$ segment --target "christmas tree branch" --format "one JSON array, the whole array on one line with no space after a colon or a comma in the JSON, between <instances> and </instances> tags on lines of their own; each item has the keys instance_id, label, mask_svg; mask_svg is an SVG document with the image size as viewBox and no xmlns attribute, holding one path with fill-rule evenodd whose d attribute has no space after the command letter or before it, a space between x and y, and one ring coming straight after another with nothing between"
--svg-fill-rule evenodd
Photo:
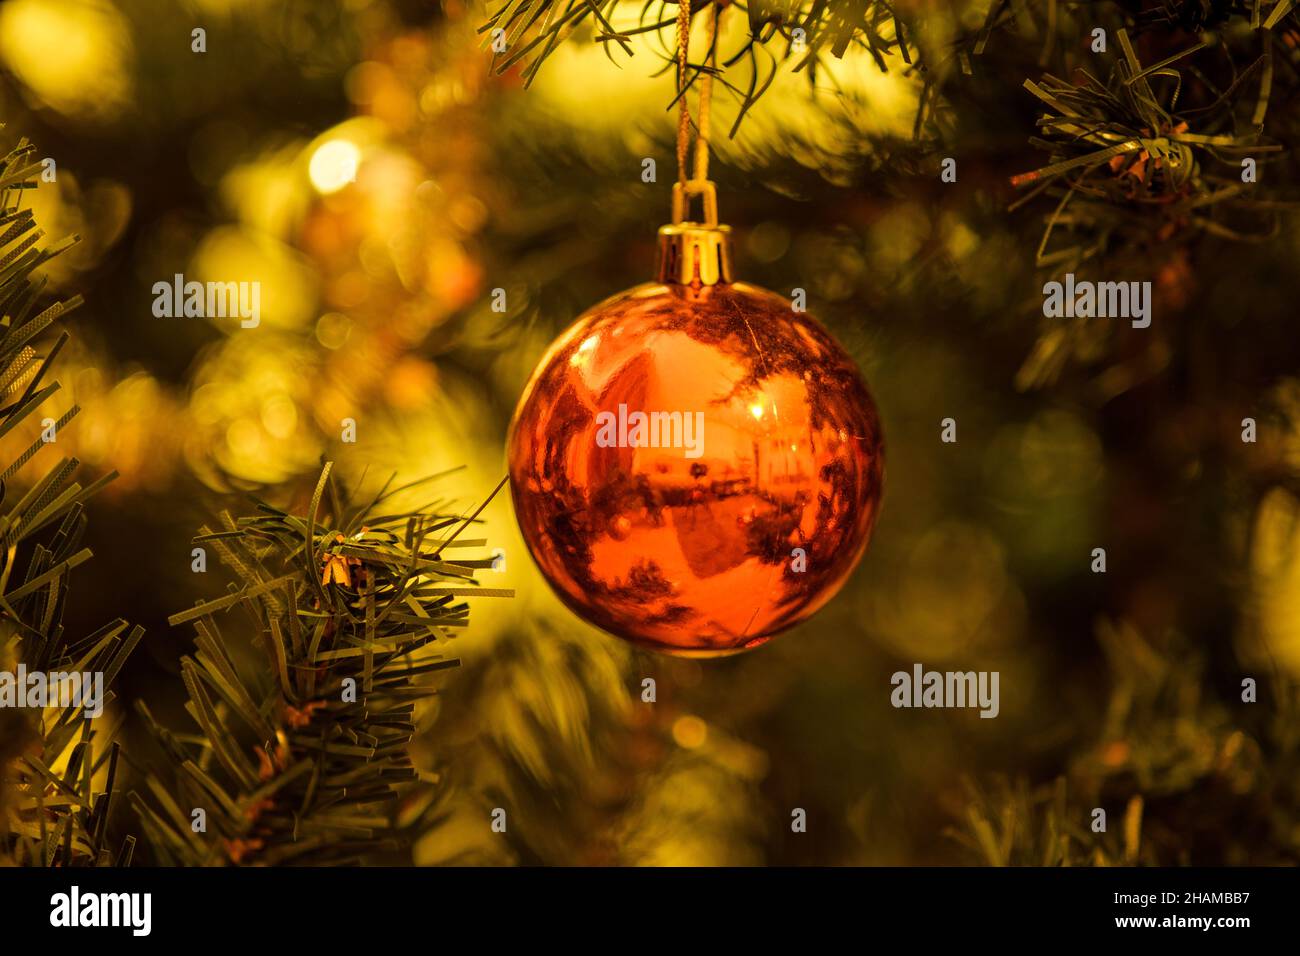
<instances>
[{"instance_id":1,"label":"christmas tree branch","mask_svg":"<svg viewBox=\"0 0 1300 956\"><path fill-rule=\"evenodd\" d=\"M738 50L719 55L720 75L742 63L748 67L750 77L742 84L723 83L739 97L742 106L736 124L769 86L778 63L795 58L796 68L814 74L817 61L826 55L839 59L854 45L869 52L883 72L887 67L886 57L899 53L905 65L913 63L916 53L900 13L886 0L852 0L845 2L814 0L791 4L752 0L747 4L733 4L748 16L749 36ZM676 63L677 4L668 0L652 0L638 4L636 26L619 29L612 24L630 4L623 0L507 0L479 27L486 47L493 49L493 70L499 74L520 65L526 86L531 85L546 59L575 34L587 30L613 60L612 44L633 57L632 37L655 33L665 71ZM688 71L688 87L704 72L707 56L694 55ZM761 67L756 50L761 47L768 53L773 65L766 71ZM692 15L708 9L713 0L692 0Z\"/></svg>"},{"instance_id":2,"label":"christmas tree branch","mask_svg":"<svg viewBox=\"0 0 1300 956\"><path fill-rule=\"evenodd\" d=\"M395 850L421 829L429 807L411 789L419 778L406 749L416 729L416 704L437 692L429 677L460 662L445 653L453 631L468 624L468 597L510 597L512 590L479 587L474 573L492 566L492 558L443 558L444 552L483 544L458 537L484 507L467 517L421 511L383 512L382 507L405 488L384 487L362 507L351 509L326 464L305 515L295 515L259 501L256 514L236 520L224 514L220 530L205 529L193 540L201 549L211 547L237 578L226 595L172 616L170 624L194 623L197 651L181 661L195 733L184 737L163 727L143 705L141 712L178 770L168 791L150 781L150 795L131 794L152 843L164 861L189 865L259 863L334 864L351 862L376 843ZM259 652L254 662L235 652L248 641L235 641L232 632L251 637ZM242 612L233 624L217 618L232 609Z\"/></svg>"},{"instance_id":3,"label":"christmas tree branch","mask_svg":"<svg viewBox=\"0 0 1300 956\"><path fill-rule=\"evenodd\" d=\"M108 845L108 822L117 780L118 746L104 741L112 735L91 728L112 698L111 686L127 658L143 636L143 630L118 619L81 641L72 641L61 625L72 570L92 557L82 544L87 526L83 503L116 476L113 472L85 487L73 479L79 464L75 458L60 458L13 501L12 482L80 411L74 404L57 418L41 422L38 435L0 471L0 681L0 857L22 865L126 864L131 860L135 839L129 836L115 854ZM58 382L42 384L69 335L61 333L45 356L34 348L51 325L81 303L80 297L57 301L37 312L47 282L34 271L77 241L75 236L46 248L31 209L20 208L22 191L36 188L41 162L32 162L35 148L24 140L0 161L0 389L0 440L12 434L61 389ZM75 686L80 689L70 701L57 693ZM43 541L35 537L53 526L56 530Z\"/></svg>"}]
</instances>

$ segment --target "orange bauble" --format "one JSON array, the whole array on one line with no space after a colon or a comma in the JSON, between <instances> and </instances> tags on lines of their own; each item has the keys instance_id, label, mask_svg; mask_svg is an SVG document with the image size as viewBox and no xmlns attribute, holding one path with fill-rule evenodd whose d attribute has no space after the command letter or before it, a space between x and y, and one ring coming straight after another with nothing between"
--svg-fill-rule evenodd
<instances>
[{"instance_id":1,"label":"orange bauble","mask_svg":"<svg viewBox=\"0 0 1300 956\"><path fill-rule=\"evenodd\" d=\"M854 363L821 326L782 297L745 283L730 283L726 228L687 224L661 229L661 280L621 293L583 314L548 351L523 392L509 435L509 470L516 514L529 551L565 604L587 621L640 646L683 656L718 656L753 648L817 611L837 592L864 553L879 508L883 481L882 435L876 407Z\"/></svg>"}]
</instances>

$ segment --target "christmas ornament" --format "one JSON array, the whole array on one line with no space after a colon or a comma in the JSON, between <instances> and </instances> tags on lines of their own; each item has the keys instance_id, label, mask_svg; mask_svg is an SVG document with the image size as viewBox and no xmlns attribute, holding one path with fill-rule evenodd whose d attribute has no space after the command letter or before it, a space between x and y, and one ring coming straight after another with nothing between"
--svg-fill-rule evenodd
<instances>
[{"instance_id":1,"label":"christmas ornament","mask_svg":"<svg viewBox=\"0 0 1300 956\"><path fill-rule=\"evenodd\" d=\"M683 656L719 656L755 647L817 611L838 591L865 551L882 496L882 436L876 407L853 361L819 324L780 295L731 279L730 229L718 223L714 185L701 175L675 185L673 224L661 228L658 279L614 296L583 314L549 349L523 392L507 440L514 509L528 550L565 604L587 621L640 646ZM703 196L704 222L684 222L690 196Z\"/></svg>"}]
</instances>

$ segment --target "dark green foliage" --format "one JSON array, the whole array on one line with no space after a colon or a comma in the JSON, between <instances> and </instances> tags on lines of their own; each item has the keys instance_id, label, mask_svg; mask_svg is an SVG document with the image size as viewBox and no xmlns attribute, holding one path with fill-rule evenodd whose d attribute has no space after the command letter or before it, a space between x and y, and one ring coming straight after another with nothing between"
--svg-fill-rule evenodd
<instances>
[{"instance_id":1,"label":"dark green foliage","mask_svg":"<svg viewBox=\"0 0 1300 956\"><path fill-rule=\"evenodd\" d=\"M1300 834L1293 823L1300 814L1300 792L1295 785L1300 768L1300 687L1280 674L1265 678L1262 685L1270 703L1263 706L1216 696L1205 657L1184 643L1164 648L1145 642L1134 630L1103 628L1099 636L1109 655L1112 686L1106 721L1097 740L1077 742L1068 773L1050 784L1033 788L1025 780L1000 778L985 786L968 785L968 801L950 835L968 850L973 861L984 865L1296 865L1300 860ZM1105 831L1095 829L1095 811L1106 812Z\"/></svg>"},{"instance_id":2,"label":"dark green foliage","mask_svg":"<svg viewBox=\"0 0 1300 956\"><path fill-rule=\"evenodd\" d=\"M1027 200L1041 193L1057 201L1038 252L1038 264L1073 268L1096 254L1148 247L1183 232L1205 232L1231 239L1261 239L1277 233L1280 203L1263 197L1241 176L1243 158L1262 165L1284 148L1262 134L1269 98L1269 83L1259 84L1258 75L1271 68L1266 54L1249 64L1232 83L1240 98L1250 86L1259 92L1249 116L1242 115L1233 96L1217 95L1203 71L1195 67L1195 54L1218 45L1209 38L1151 64L1142 64L1125 29L1114 34L1120 49L1105 81L1080 67L1071 81L1048 75L1038 82L1027 80L1024 87L1048 108L1038 121L1040 136L1031 142L1051 153L1050 165L1012 177L1013 185L1034 187ZM1068 224L1071 244L1051 249L1052 231L1059 224Z\"/></svg>"},{"instance_id":3,"label":"dark green foliage","mask_svg":"<svg viewBox=\"0 0 1300 956\"><path fill-rule=\"evenodd\" d=\"M1144 248L1203 235L1257 241L1276 235L1280 213L1295 208L1295 195L1284 188L1291 159L1286 124L1296 122L1294 109L1270 118L1269 103L1290 104L1300 86L1300 15L1291 0L1146 0L1079 2L1060 0L996 0L986 5L960 3L919 14L909 5L880 2L769 4L737 5L749 15L749 35L739 49L720 48L717 70L707 67L707 51L693 48L686 77L688 86L708 71L741 103L730 135L770 85L779 63L790 58L813 79L820 59L842 57L852 45L868 51L881 71L901 68L921 81L913 137L969 159L970 113L979 108L962 87L995 67L983 57L1015 62L1027 52L1047 74L1024 79L1024 87L1047 107L1035 131L1024 129L1025 144L1051 153L1048 165L1007 171L1011 184L1030 189L1011 203L1011 210L1041 200L1045 225L1038 253L1039 264L1071 267L1103 255L1127 257ZM507 48L492 58L498 73L520 64L526 84L560 43L585 34L575 28L592 21L595 43L623 45L634 34L653 33L662 45L662 72L674 69L676 4L660 0L643 4L638 28L619 33L609 23L618 2L597 6L583 0L507 0L480 28L488 37L503 29ZM1257 183L1242 183L1240 162L1244 157L1270 169ZM1089 52L1092 29L1105 30L1107 52ZM954 130L951 116L955 103L969 114L963 130ZM705 16L712 3L694 0L693 15Z\"/></svg>"},{"instance_id":4,"label":"dark green foliage","mask_svg":"<svg viewBox=\"0 0 1300 956\"><path fill-rule=\"evenodd\" d=\"M791 5L753 0L747 6L736 4L749 17L750 37L737 49L720 52L716 78L737 97L741 107L731 133L771 83L780 62L793 56L797 68L814 77L818 61L827 56L842 58L852 45L868 50L883 72L887 57L900 56L904 64L914 63L916 43L894 5L884 0L838 3L810 0ZM589 28L613 59L612 43L630 57L629 37L652 32L663 41L663 69L671 69L676 62L675 32L678 4L657 0L637 4L640 14L637 27L618 31L611 22L620 0L597 5L587 0L507 0L480 29L490 44L497 30L505 31L506 49L493 55L493 68L500 74L520 63L525 84L531 84L547 57L576 31ZM706 69L706 50L692 52L687 78L688 87ZM701 15L712 5L708 0L692 0L692 15Z\"/></svg>"},{"instance_id":5,"label":"dark green foliage","mask_svg":"<svg viewBox=\"0 0 1300 956\"><path fill-rule=\"evenodd\" d=\"M148 794L131 796L161 861L195 866L234 863L322 865L375 861L377 851L394 852L429 823L436 793L411 787L420 777L406 749L416 730L416 704L437 692L430 676L460 662L446 653L451 631L468 623L467 596L504 597L511 591L478 587L474 573L492 566L492 558L454 558L446 553L484 545L459 536L479 512L466 518L438 513L437 509L385 513L380 509L404 488L385 487L363 508L348 506L326 465L306 515L300 517L259 502L257 515L236 520L224 514L220 530L203 529L195 545L214 549L236 578L227 595L171 617L171 624L194 623L197 652L181 661L195 732L179 733L163 727L140 705L176 772L147 775ZM194 832L195 809L207 815L205 832ZM240 655L252 643L258 653L250 661ZM224 611L236 611L235 621L224 621Z\"/></svg>"},{"instance_id":6,"label":"dark green foliage","mask_svg":"<svg viewBox=\"0 0 1300 956\"><path fill-rule=\"evenodd\" d=\"M86 527L83 503L115 476L111 473L85 487L73 479L80 463L74 458L58 458L22 494L10 493L13 480L45 447L57 448L57 434L80 410L74 405L43 431L0 475L0 670L12 672L21 663L31 672L102 672L106 689L144 632L118 619L82 640L73 640L63 631L62 618L68 595L70 571L92 556L82 545ZM109 813L112 808L119 754L80 707L0 710L0 858L27 865L77 865L130 862L134 840L130 837L116 854L107 846ZM41 163L33 160L35 147L23 141L0 162L0 431L1 438L31 419L34 412L61 388L58 382L44 380L68 335L63 332L43 356L36 349L53 323L81 303L79 296L40 308L47 280L33 276L36 269L77 241L76 236L45 248L31 209L20 209L21 190L36 188Z\"/></svg>"}]
</instances>

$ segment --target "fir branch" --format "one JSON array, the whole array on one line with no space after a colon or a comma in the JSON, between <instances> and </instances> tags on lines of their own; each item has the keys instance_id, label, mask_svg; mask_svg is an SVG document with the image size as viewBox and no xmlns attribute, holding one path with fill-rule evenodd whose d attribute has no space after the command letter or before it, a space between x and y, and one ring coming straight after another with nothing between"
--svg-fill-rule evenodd
<instances>
[{"instance_id":1,"label":"fir branch","mask_svg":"<svg viewBox=\"0 0 1300 956\"><path fill-rule=\"evenodd\" d=\"M888 67L886 58L899 55L903 64L911 66L919 59L915 29L890 0L803 0L797 3L776 3L771 0L752 0L747 4L734 4L748 15L749 37L739 50L720 54L719 79L738 99L741 108L730 135L770 85L779 64L796 57L796 68L814 76L817 62L826 55L840 60L853 47L869 53L883 73ZM631 0L507 0L479 28L484 47L493 46L492 68L498 75L518 66L526 87L532 84L546 59L574 35L588 35L613 58L612 44L629 57L635 56L630 39L643 34L654 34L664 71L676 64L676 3L669 0L637 0L637 26L617 30L613 25L619 11L632 5ZM687 88L706 70L704 55L697 55L689 65ZM748 79L736 84L725 79L727 71L739 66L748 70ZM709 8L714 0L691 0L693 16ZM765 51L771 67L760 65L758 49Z\"/></svg>"},{"instance_id":2,"label":"fir branch","mask_svg":"<svg viewBox=\"0 0 1300 956\"><path fill-rule=\"evenodd\" d=\"M1278 673L1269 678L1269 691L1277 703L1268 710L1236 707L1211 692L1210 670L1204 652L1175 637L1173 646L1163 648L1144 639L1129 623L1101 624L1097 634L1109 662L1112 685L1106 721L1096 738L1076 748L1067 774L1040 784L996 778L979 785L967 780L967 798L958 824L946 832L983 865L1173 865L1244 858L1238 831L1218 825L1225 817L1257 829L1266 865L1294 865L1300 858L1300 840L1293 825L1300 803L1293 782L1300 767L1300 736L1296 732L1300 706L1300 684ZM1097 807L1115 815L1104 829L1094 829Z\"/></svg>"},{"instance_id":3,"label":"fir branch","mask_svg":"<svg viewBox=\"0 0 1300 956\"><path fill-rule=\"evenodd\" d=\"M1118 0L1118 4L1126 13L1136 32L1149 30L1182 31L1190 34L1203 31L1222 29L1237 24L1247 25L1252 29L1274 29L1295 13L1294 0ZM1102 0L1090 0L1095 4ZM1108 4L1116 0L1105 0Z\"/></svg>"},{"instance_id":4,"label":"fir branch","mask_svg":"<svg viewBox=\"0 0 1300 956\"><path fill-rule=\"evenodd\" d=\"M179 771L166 796L158 792L130 795L155 851L164 862L189 865L260 864L338 864L356 861L361 840L397 849L427 822L424 810L412 816L400 812L418 776L406 750L416 728L416 703L437 693L427 676L460 663L445 652L453 630L468 623L466 596L511 597L513 591L478 587L473 574L491 560L450 563L439 558L484 507L465 518L433 512L376 513L397 492L387 486L360 508L352 509L326 464L305 515L295 515L259 501L256 515L236 519L223 514L221 531L204 527L194 541L213 548L237 579L228 595L172 616L171 624L195 623L197 653L182 659L182 672L197 733L184 737L161 726L143 705L140 712ZM239 631L260 651L251 665L237 649ZM245 612L234 626L217 616L237 607ZM439 529L458 527L445 541L432 540Z\"/></svg>"},{"instance_id":5,"label":"fir branch","mask_svg":"<svg viewBox=\"0 0 1300 956\"><path fill-rule=\"evenodd\" d=\"M71 571L92 556L82 545L86 527L84 502L113 478L111 474L84 487L74 479L79 462L68 457L56 461L14 502L9 483L51 443L44 424L40 435L0 471L0 670L12 675L20 664L32 672L101 674L107 704L113 683L125 660L143 636L143 630L118 620L81 641L72 641L61 625ZM129 864L135 841L131 836L116 850L108 845L108 822L117 783L118 749L108 733L94 729L85 705L60 706L50 700L51 707L0 709L0 857L23 866ZM57 301L37 311L47 281L34 271L77 241L77 236L44 248L32 211L18 207L24 190L37 188L34 147L23 140L0 163L0 245L0 438L20 427L61 388L57 382L41 385L68 336L62 332L44 357L36 351L46 330L82 302L80 297ZM69 423L79 410L74 404L53 422L54 433ZM56 530L39 541L36 536L52 527ZM106 769L101 787L96 776Z\"/></svg>"},{"instance_id":6,"label":"fir branch","mask_svg":"<svg viewBox=\"0 0 1300 956\"><path fill-rule=\"evenodd\" d=\"M1047 221L1038 253L1037 264L1075 270L1086 259L1112 250L1116 244L1148 246L1190 231L1237 239L1266 238L1276 233L1280 205L1275 199L1253 198L1233 172L1240 173L1241 157L1264 159L1282 152L1282 144L1268 141L1260 131L1268 93L1264 87L1254 114L1261 121L1239 130L1234 127L1234 96L1268 60L1262 56L1238 73L1228 92L1200 96L1207 106L1187 108L1188 73L1198 83L1199 75L1187 66L1194 56L1219 41L1201 40L1149 66L1142 65L1126 30L1116 34L1120 51L1105 82L1081 69L1074 82L1048 75L1038 82L1026 81L1024 87L1047 108L1038 121L1039 136L1030 141L1051 153L1048 165L1010 177L1011 186L1035 186L1035 194L1055 198L1058 209ZM1216 213L1229 210L1252 217L1250 231L1227 227ZM1048 248L1058 227L1069 231L1072 245Z\"/></svg>"}]
</instances>

